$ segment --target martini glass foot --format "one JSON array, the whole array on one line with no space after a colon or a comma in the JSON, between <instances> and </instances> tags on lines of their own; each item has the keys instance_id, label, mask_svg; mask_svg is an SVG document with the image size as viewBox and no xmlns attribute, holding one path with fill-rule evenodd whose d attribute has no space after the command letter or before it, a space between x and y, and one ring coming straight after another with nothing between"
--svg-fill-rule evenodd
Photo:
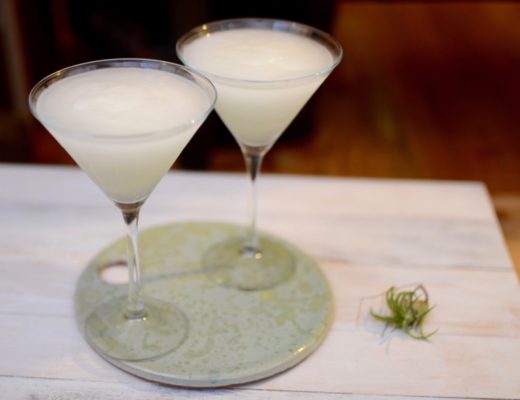
<instances>
[{"instance_id":1,"label":"martini glass foot","mask_svg":"<svg viewBox=\"0 0 520 400\"><path fill-rule=\"evenodd\" d=\"M204 258L204 265L208 272L208 276L218 284L243 290L263 290L272 288L288 280L294 274L295 263L291 254L283 245L260 237L258 249L254 249L244 245L244 238L234 238L210 247Z\"/></svg>"},{"instance_id":2,"label":"martini glass foot","mask_svg":"<svg viewBox=\"0 0 520 400\"><path fill-rule=\"evenodd\" d=\"M102 304L93 311L86 320L85 331L87 340L94 349L103 356L129 361L139 361L159 358L177 349L187 339L188 329L188 320L181 311L171 304L153 298L145 298L146 310L142 315L128 316L124 311L127 307L127 296L121 296Z\"/></svg>"}]
</instances>

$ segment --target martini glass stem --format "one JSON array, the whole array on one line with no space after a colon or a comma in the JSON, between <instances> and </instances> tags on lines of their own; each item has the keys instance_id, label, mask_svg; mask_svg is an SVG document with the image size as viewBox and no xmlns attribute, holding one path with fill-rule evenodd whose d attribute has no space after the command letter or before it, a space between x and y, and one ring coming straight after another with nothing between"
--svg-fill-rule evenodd
<instances>
[{"instance_id":1,"label":"martini glass stem","mask_svg":"<svg viewBox=\"0 0 520 400\"><path fill-rule=\"evenodd\" d=\"M263 154L260 152L254 152L244 151L244 155L249 183L249 207L250 225L247 239L244 248L245 253L254 255L260 251L256 228L257 222L257 180L260 170L263 158Z\"/></svg>"},{"instance_id":2,"label":"martini glass stem","mask_svg":"<svg viewBox=\"0 0 520 400\"><path fill-rule=\"evenodd\" d=\"M128 297L126 315L128 319L142 319L146 314L141 296L141 273L138 246L138 222L141 203L117 205L122 209L123 218L127 227L128 259L128 272L129 276L128 285Z\"/></svg>"}]
</instances>

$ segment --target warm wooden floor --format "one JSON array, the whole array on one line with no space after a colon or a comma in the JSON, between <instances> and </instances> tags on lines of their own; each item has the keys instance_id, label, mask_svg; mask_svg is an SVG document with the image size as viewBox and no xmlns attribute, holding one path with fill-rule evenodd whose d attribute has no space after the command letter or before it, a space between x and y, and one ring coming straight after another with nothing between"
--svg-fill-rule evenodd
<instances>
[{"instance_id":1,"label":"warm wooden floor","mask_svg":"<svg viewBox=\"0 0 520 400\"><path fill-rule=\"evenodd\" d=\"M278 144L266 160L265 169L275 171L327 174L444 179L473 179L485 181L492 191L520 191L520 100L520 27L520 4L497 4L443 3L431 5L404 3L390 5L342 2L338 7L332 31L344 47L345 55L342 63L317 94L313 107L314 128L310 135L300 141L293 140ZM231 168L242 165L232 145L229 149L218 149L212 153L213 166Z\"/></svg>"}]
</instances>

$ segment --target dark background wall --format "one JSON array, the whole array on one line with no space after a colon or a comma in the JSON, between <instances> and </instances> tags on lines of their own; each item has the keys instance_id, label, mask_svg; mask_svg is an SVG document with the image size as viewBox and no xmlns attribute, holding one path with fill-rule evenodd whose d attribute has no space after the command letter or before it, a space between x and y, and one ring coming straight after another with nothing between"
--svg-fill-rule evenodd
<instances>
[{"instance_id":1,"label":"dark background wall","mask_svg":"<svg viewBox=\"0 0 520 400\"><path fill-rule=\"evenodd\" d=\"M346 50L344 60L265 159L265 171L330 175L482 180L494 191L520 191L520 117L518 95L520 88L520 5L514 2L468 1L425 2L415 1L371 2L310 0L295 2L255 0L240 3L214 0L170 1L133 2L89 0L2 0L0 8L2 18L0 70L0 161L56 163L67 163L71 160L26 110L25 98L31 86L44 76L65 66L94 59L118 57L149 57L177 61L173 44L181 34L194 26L210 20L243 16L274 17L295 20L316 26L335 35ZM238 148L214 114L197 134L177 166L195 169L242 170L243 164Z\"/></svg>"}]
</instances>

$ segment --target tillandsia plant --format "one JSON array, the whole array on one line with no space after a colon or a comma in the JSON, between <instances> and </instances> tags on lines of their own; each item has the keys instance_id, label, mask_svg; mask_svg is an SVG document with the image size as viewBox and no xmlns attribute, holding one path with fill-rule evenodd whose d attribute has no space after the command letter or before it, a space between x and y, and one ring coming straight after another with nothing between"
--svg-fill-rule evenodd
<instances>
[{"instance_id":1,"label":"tillandsia plant","mask_svg":"<svg viewBox=\"0 0 520 400\"><path fill-rule=\"evenodd\" d=\"M386 303L389 310L389 315L382 315L375 313L371 308L370 313L372 317L387 324L403 331L409 336L415 339L426 340L438 331L436 330L429 333L424 333L423 328L423 323L426 316L433 308L429 306L427 289L421 284L416 286L413 290L402 290L400 291L393 286L388 289L385 294Z\"/></svg>"}]
</instances>

